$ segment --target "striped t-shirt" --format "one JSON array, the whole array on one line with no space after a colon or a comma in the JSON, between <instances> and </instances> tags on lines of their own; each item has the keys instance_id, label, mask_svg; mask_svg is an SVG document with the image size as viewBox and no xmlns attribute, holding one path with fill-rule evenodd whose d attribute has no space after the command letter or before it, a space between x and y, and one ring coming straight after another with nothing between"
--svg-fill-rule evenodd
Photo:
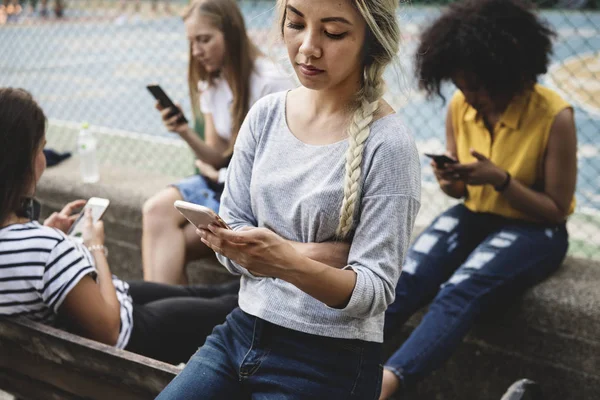
<instances>
[{"instance_id":1,"label":"striped t-shirt","mask_svg":"<svg viewBox=\"0 0 600 400\"><path fill-rule=\"evenodd\" d=\"M22 224L14 224L0 229L0 316L24 316L32 320L52 325L55 323L57 312L68 294L84 276L90 274L96 277L96 272L94 259L85 246L73 242L62 232L35 222ZM128 293L128 284L113 276L113 281L121 307L121 322L117 348L123 348L127 345L133 325L132 316L132 300Z\"/></svg>"}]
</instances>

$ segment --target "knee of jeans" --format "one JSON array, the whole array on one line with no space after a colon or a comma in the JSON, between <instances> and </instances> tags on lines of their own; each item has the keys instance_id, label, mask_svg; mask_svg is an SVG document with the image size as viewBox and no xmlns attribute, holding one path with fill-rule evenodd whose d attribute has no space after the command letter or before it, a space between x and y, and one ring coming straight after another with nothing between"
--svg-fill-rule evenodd
<instances>
[{"instance_id":1,"label":"knee of jeans","mask_svg":"<svg viewBox=\"0 0 600 400\"><path fill-rule=\"evenodd\" d=\"M459 244L460 237L458 231L461 221L458 217L446 213L437 217L416 240L410 248L408 260L427 256L433 253L439 256L452 253Z\"/></svg>"},{"instance_id":2,"label":"knee of jeans","mask_svg":"<svg viewBox=\"0 0 600 400\"><path fill-rule=\"evenodd\" d=\"M479 315L484 306L491 298L492 288L499 283L495 280L491 281L488 277L479 275L469 270L458 270L448 281L441 285L440 290L430 306L430 311L435 310L442 311L444 315L453 316L458 316L467 314L475 316Z\"/></svg>"}]
</instances>

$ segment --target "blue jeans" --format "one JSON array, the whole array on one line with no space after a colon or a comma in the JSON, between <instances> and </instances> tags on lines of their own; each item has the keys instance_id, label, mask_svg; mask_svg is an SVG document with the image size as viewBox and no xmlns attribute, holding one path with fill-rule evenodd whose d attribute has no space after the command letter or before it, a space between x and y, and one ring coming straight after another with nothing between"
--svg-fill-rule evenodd
<instances>
[{"instance_id":1,"label":"blue jeans","mask_svg":"<svg viewBox=\"0 0 600 400\"><path fill-rule=\"evenodd\" d=\"M386 337L401 327L413 313L433 300L428 311L419 325L386 363L385 368L391 370L401 380L403 389L409 389L445 362L452 354L472 326L476 318L485 313L491 305L502 304L547 277L561 265L568 249L568 236L565 225L543 225L512 220L495 215L472 212L462 205L457 205L439 216L417 239L409 250L402 273L397 286L395 302L386 311L385 331Z\"/></svg>"},{"instance_id":2,"label":"blue jeans","mask_svg":"<svg viewBox=\"0 0 600 400\"><path fill-rule=\"evenodd\" d=\"M227 318L225 323L216 327L205 343L190 360L184 369L164 390L156 399L162 400L181 399L223 400L250 399L287 399L378 399L381 387L382 372L381 357L381 344L356 340L338 339L307 334L278 326L248 314L237 308Z\"/></svg>"}]
</instances>

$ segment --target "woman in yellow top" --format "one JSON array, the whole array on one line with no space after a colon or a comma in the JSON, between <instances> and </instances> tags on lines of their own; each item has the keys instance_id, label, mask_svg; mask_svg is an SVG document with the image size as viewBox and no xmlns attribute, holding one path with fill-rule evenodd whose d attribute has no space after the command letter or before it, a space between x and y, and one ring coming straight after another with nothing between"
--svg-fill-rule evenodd
<instances>
[{"instance_id":1,"label":"woman in yellow top","mask_svg":"<svg viewBox=\"0 0 600 400\"><path fill-rule=\"evenodd\" d=\"M453 4L423 32L417 54L417 74L421 86L429 95L440 94L440 86L445 81L452 81L458 88L448 107L446 123L446 154L458 162L432 166L441 189L451 197L466 200L436 218L411 246L396 291L396 299L386 312L386 335L396 330L419 308L432 301L428 312L413 333L386 363L381 398L409 389L448 359L470 329L474 320L493 304L500 304L545 278L560 266L569 245L565 224L567 217L573 212L577 170L576 149L576 132L572 107L555 92L537 84L537 77L547 72L554 32L532 12L529 5L517 0L467 0Z\"/></svg>"}]
</instances>

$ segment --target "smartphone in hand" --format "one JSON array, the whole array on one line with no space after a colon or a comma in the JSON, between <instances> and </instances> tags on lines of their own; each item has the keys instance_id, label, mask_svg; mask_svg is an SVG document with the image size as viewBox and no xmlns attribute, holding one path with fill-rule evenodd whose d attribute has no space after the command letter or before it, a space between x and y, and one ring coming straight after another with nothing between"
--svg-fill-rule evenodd
<instances>
[{"instance_id":1,"label":"smartphone in hand","mask_svg":"<svg viewBox=\"0 0 600 400\"><path fill-rule=\"evenodd\" d=\"M451 158L444 154L438 154L424 153L424 155L434 160L438 169L442 169L445 168L446 164L453 164L458 163L458 161Z\"/></svg>"},{"instance_id":2,"label":"smartphone in hand","mask_svg":"<svg viewBox=\"0 0 600 400\"><path fill-rule=\"evenodd\" d=\"M89 208L92 214L92 219L94 223L100 220L103 216L110 203L111 202L107 199L95 197L91 197L87 202L81 211L79 216L74 222L67 234L70 238L79 242L83 242L82 222L85 214L85 210Z\"/></svg>"},{"instance_id":3,"label":"smartphone in hand","mask_svg":"<svg viewBox=\"0 0 600 400\"><path fill-rule=\"evenodd\" d=\"M151 84L146 87L163 108L168 108L173 111L168 115L171 117L180 114L178 121L180 124L184 123L188 123L188 121L179 108L173 102L170 98L159 85L155 84Z\"/></svg>"},{"instance_id":4,"label":"smartphone in hand","mask_svg":"<svg viewBox=\"0 0 600 400\"><path fill-rule=\"evenodd\" d=\"M207 207L188 202L178 200L174 202L174 207L193 225L198 228L208 229L208 225L213 224L226 229L231 229L221 218L216 212Z\"/></svg>"}]
</instances>

